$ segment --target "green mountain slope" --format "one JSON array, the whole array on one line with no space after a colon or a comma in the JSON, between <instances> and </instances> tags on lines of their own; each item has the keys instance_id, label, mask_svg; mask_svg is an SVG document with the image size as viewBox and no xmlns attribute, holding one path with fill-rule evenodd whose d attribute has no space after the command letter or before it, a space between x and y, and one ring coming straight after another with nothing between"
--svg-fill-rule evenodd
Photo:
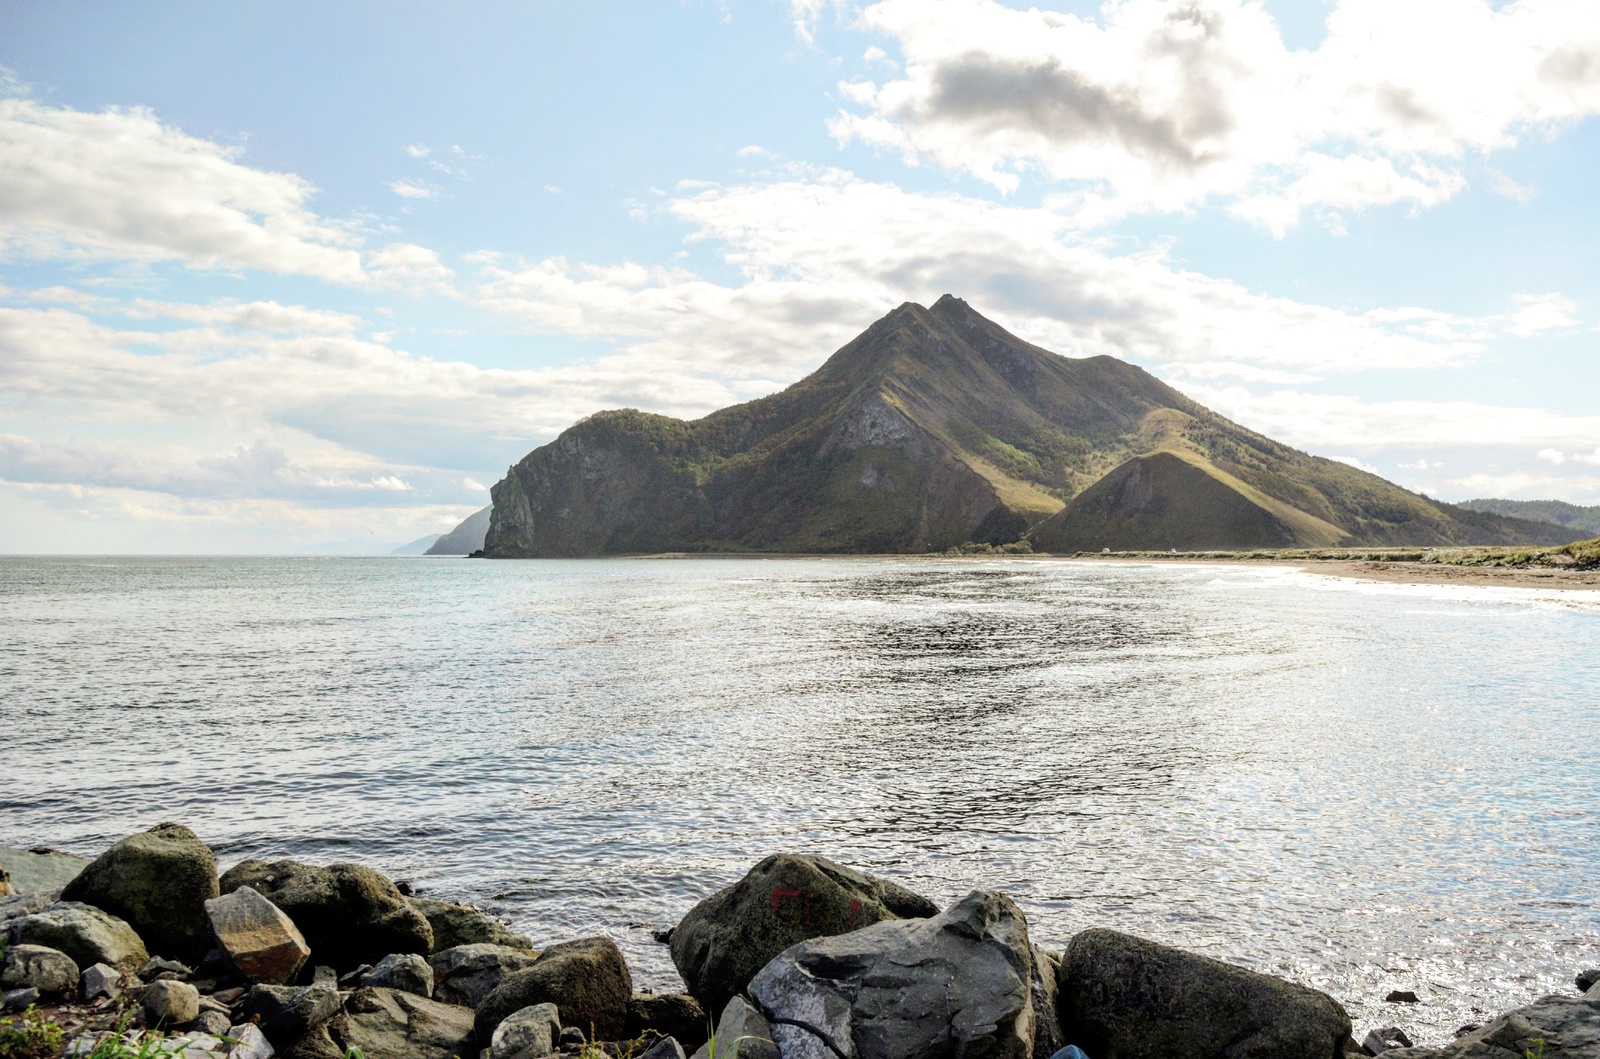
<instances>
[{"instance_id":1,"label":"green mountain slope","mask_svg":"<svg viewBox=\"0 0 1600 1059\"><path fill-rule=\"evenodd\" d=\"M1558 525L1591 534L1600 533L1600 505L1582 506L1555 500L1530 501L1484 498L1459 502L1455 506L1469 510Z\"/></svg>"},{"instance_id":2,"label":"green mountain slope","mask_svg":"<svg viewBox=\"0 0 1600 1059\"><path fill-rule=\"evenodd\" d=\"M426 551L426 555L469 555L483 547L490 520L491 508L486 507L473 513L447 533L439 536Z\"/></svg>"},{"instance_id":3,"label":"green mountain slope","mask_svg":"<svg viewBox=\"0 0 1600 1059\"><path fill-rule=\"evenodd\" d=\"M522 459L495 487L484 552L491 557L573 556L671 551L922 552L972 541L1002 543L1017 540L1127 461L1164 451L1185 466L1155 460L1151 483L1170 493L1201 485L1214 506L1252 505L1288 534L1284 546L1346 544L1561 543L1571 538L1559 530L1444 506L1349 466L1304 454L1229 422L1134 366L1111 357L1065 358L1025 343L947 294L929 309L907 302L874 324L805 379L778 393L689 422L632 410L596 413ZM1209 525L1201 503L1191 519L1204 533L1184 532L1156 546L1181 548L1250 546Z\"/></svg>"}]
</instances>

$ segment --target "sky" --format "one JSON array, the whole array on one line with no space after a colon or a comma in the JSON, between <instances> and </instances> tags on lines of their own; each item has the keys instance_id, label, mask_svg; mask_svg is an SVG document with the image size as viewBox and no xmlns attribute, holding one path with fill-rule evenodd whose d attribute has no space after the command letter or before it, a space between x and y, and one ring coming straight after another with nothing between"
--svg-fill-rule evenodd
<instances>
[{"instance_id":1,"label":"sky","mask_svg":"<svg viewBox=\"0 0 1600 1059\"><path fill-rule=\"evenodd\" d=\"M1118 355L1249 428L1449 501L1490 496L1600 504L1600 11L1591 0L1136 0L1030 6L986 0L589 0L585 3L189 2L82 4L11 0L0 7L0 552L265 553L390 545L446 530L481 505L507 467L588 413L624 405L689 418L793 383L895 305L955 294L1023 338L1068 356Z\"/></svg>"}]
</instances>

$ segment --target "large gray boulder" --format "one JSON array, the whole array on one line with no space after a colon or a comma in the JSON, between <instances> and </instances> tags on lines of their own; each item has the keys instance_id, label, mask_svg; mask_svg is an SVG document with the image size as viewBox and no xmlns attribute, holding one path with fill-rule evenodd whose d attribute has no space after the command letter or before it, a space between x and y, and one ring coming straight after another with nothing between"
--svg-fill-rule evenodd
<instances>
[{"instance_id":1,"label":"large gray boulder","mask_svg":"<svg viewBox=\"0 0 1600 1059\"><path fill-rule=\"evenodd\" d=\"M484 911L467 905L416 897L406 897L407 902L427 919L433 932L433 953L468 944L493 944L521 950L535 950L532 940L513 931Z\"/></svg>"},{"instance_id":2,"label":"large gray boulder","mask_svg":"<svg viewBox=\"0 0 1600 1059\"><path fill-rule=\"evenodd\" d=\"M194 986L178 981L164 980L152 983L145 988L141 996L141 1005L147 1026L166 1028L192 1023L200 1013L200 994Z\"/></svg>"},{"instance_id":3,"label":"large gray boulder","mask_svg":"<svg viewBox=\"0 0 1600 1059\"><path fill-rule=\"evenodd\" d=\"M283 984L293 980L310 955L310 948L301 932L284 912L249 886L241 886L232 892L206 901L205 910L216 942L242 976L254 983Z\"/></svg>"},{"instance_id":4,"label":"large gray boulder","mask_svg":"<svg viewBox=\"0 0 1600 1059\"><path fill-rule=\"evenodd\" d=\"M474 1044L474 1017L472 1009L444 1004L404 991L376 988L360 988L346 999L343 1012L328 1023L327 1032L344 1056L353 1048L369 1059L451 1059L456 1056L475 1057L479 1053Z\"/></svg>"},{"instance_id":5,"label":"large gray boulder","mask_svg":"<svg viewBox=\"0 0 1600 1059\"><path fill-rule=\"evenodd\" d=\"M0 847L0 872L8 876L9 893L13 895L53 894L58 892L82 871L89 861L83 858L42 847L24 850Z\"/></svg>"},{"instance_id":6,"label":"large gray boulder","mask_svg":"<svg viewBox=\"0 0 1600 1059\"><path fill-rule=\"evenodd\" d=\"M1502 1015L1479 1029L1463 1036L1442 1048L1403 1048L1383 1052L1384 1059L1525 1059L1529 1056L1541 1056L1545 1059L1600 1059L1600 985L1596 985L1583 997L1547 996L1527 1006Z\"/></svg>"},{"instance_id":7,"label":"large gray boulder","mask_svg":"<svg viewBox=\"0 0 1600 1059\"><path fill-rule=\"evenodd\" d=\"M774 1039L773 1028L762 1014L742 997L733 997L724 1007L711 1038L694 1052L693 1059L738 1059L780 1059L780 1053Z\"/></svg>"},{"instance_id":8,"label":"large gray boulder","mask_svg":"<svg viewBox=\"0 0 1600 1059\"><path fill-rule=\"evenodd\" d=\"M509 974L478 1006L475 1018L479 1039L489 1041L502 1019L526 1007L547 1002L557 1005L563 1026L575 1026L593 1035L594 1040L615 1041L625 1036L629 1003L633 993L631 976L620 950L609 938L593 937L558 944L547 949L529 968Z\"/></svg>"},{"instance_id":9,"label":"large gray boulder","mask_svg":"<svg viewBox=\"0 0 1600 1059\"><path fill-rule=\"evenodd\" d=\"M777 854L760 861L740 882L703 900L691 909L674 929L670 941L671 957L689 991L707 1011L720 1011L731 997L743 991L753 976L781 952L802 941L845 933L886 920L933 917L939 911L931 901L891 882L862 874L825 858L809 855Z\"/></svg>"},{"instance_id":10,"label":"large gray boulder","mask_svg":"<svg viewBox=\"0 0 1600 1059\"><path fill-rule=\"evenodd\" d=\"M360 979L360 987L397 990L425 997L432 997L434 988L434 974L429 964L422 956L412 953L388 955Z\"/></svg>"},{"instance_id":11,"label":"large gray boulder","mask_svg":"<svg viewBox=\"0 0 1600 1059\"><path fill-rule=\"evenodd\" d=\"M43 994L60 994L76 991L79 975L78 965L67 954L56 949L37 945L22 944L8 947L5 952L3 966L0 970L0 986L6 990L33 987Z\"/></svg>"},{"instance_id":12,"label":"large gray boulder","mask_svg":"<svg viewBox=\"0 0 1600 1059\"><path fill-rule=\"evenodd\" d=\"M433 948L432 930L427 919L410 904L389 879L368 867L341 863L319 868L290 860L271 862L248 860L227 871L220 880L223 893L232 893L247 884L291 917L309 945L317 963L332 966L342 973L364 964L374 965L391 953L415 953L426 957Z\"/></svg>"},{"instance_id":13,"label":"large gray boulder","mask_svg":"<svg viewBox=\"0 0 1600 1059\"><path fill-rule=\"evenodd\" d=\"M1004 894L975 892L933 919L881 922L849 934L804 942L784 952L751 980L748 993L771 1024L773 1037L784 1059L920 1059L967 1056L989 1059L1031 1059L1034 1044L1033 957L1024 916Z\"/></svg>"},{"instance_id":14,"label":"large gray boulder","mask_svg":"<svg viewBox=\"0 0 1600 1059\"><path fill-rule=\"evenodd\" d=\"M1335 999L1312 989L1158 943L1109 930L1092 928L1076 935L1068 945L1062 970L1059 1019L1066 1038L1096 1059L1340 1059L1352 1034L1349 1016Z\"/></svg>"},{"instance_id":15,"label":"large gray boulder","mask_svg":"<svg viewBox=\"0 0 1600 1059\"><path fill-rule=\"evenodd\" d=\"M509 974L529 968L536 962L539 954L487 943L459 946L438 952L429 960L434 976L434 996L443 1002L476 1008Z\"/></svg>"},{"instance_id":16,"label":"large gray boulder","mask_svg":"<svg viewBox=\"0 0 1600 1059\"><path fill-rule=\"evenodd\" d=\"M542 1059L554 1051L562 1028L558 1010L554 1004L544 1003L525 1008L513 1013L501 1022L494 1032L489 1051L490 1059Z\"/></svg>"},{"instance_id":17,"label":"large gray boulder","mask_svg":"<svg viewBox=\"0 0 1600 1059\"><path fill-rule=\"evenodd\" d=\"M132 973L151 958L142 940L128 923L94 906L73 902L56 902L35 913L10 920L7 932L8 944L27 944L44 946L65 952L80 968L104 962L123 972Z\"/></svg>"},{"instance_id":18,"label":"large gray boulder","mask_svg":"<svg viewBox=\"0 0 1600 1059\"><path fill-rule=\"evenodd\" d=\"M205 901L218 896L218 875L212 851L187 827L165 822L149 830L121 840L87 866L63 889L62 900L88 903L127 921L156 955L196 962L210 949L210 927L205 912Z\"/></svg>"}]
</instances>

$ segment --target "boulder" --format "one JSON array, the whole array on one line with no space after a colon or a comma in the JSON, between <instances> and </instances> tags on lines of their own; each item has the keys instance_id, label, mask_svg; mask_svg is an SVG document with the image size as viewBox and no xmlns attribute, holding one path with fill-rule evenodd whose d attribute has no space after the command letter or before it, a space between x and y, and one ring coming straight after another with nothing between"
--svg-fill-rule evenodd
<instances>
[{"instance_id":1,"label":"boulder","mask_svg":"<svg viewBox=\"0 0 1600 1059\"><path fill-rule=\"evenodd\" d=\"M1060 1028L1058 1016L1059 994L1059 978L1064 954L1033 946L1033 975L1030 986L1035 1015L1034 1059L1049 1059L1068 1044Z\"/></svg>"},{"instance_id":2,"label":"boulder","mask_svg":"<svg viewBox=\"0 0 1600 1059\"><path fill-rule=\"evenodd\" d=\"M711 1039L694 1052L695 1059L739 1059L781 1059L772 1028L765 1017L742 997L733 997L724 1007Z\"/></svg>"},{"instance_id":3,"label":"boulder","mask_svg":"<svg viewBox=\"0 0 1600 1059\"><path fill-rule=\"evenodd\" d=\"M360 987L394 989L425 997L431 997L433 992L434 976L430 965L422 956L412 953L387 955L360 980Z\"/></svg>"},{"instance_id":4,"label":"boulder","mask_svg":"<svg viewBox=\"0 0 1600 1059\"><path fill-rule=\"evenodd\" d=\"M206 901L205 912L218 945L244 977L253 982L280 984L293 981L310 954L310 948L297 926L282 910L249 886L241 886L233 892Z\"/></svg>"},{"instance_id":5,"label":"boulder","mask_svg":"<svg viewBox=\"0 0 1600 1059\"><path fill-rule=\"evenodd\" d=\"M937 1055L980 1055L988 1059L1031 1059L1034 1041L1033 958L1024 917L1008 896L976 891L932 919L883 921L849 934L811 940L788 949L751 980L748 993L771 1024L772 1037L784 1059L833 1059L840 1055L868 1059L915 1059Z\"/></svg>"},{"instance_id":6,"label":"boulder","mask_svg":"<svg viewBox=\"0 0 1600 1059\"><path fill-rule=\"evenodd\" d=\"M672 1035L658 1039L641 1053L638 1059L686 1059L686 1054L682 1045Z\"/></svg>"},{"instance_id":7,"label":"boulder","mask_svg":"<svg viewBox=\"0 0 1600 1059\"><path fill-rule=\"evenodd\" d=\"M868 876L818 856L781 854L762 859L740 882L701 901L673 929L670 940L671 957L688 989L708 1012L721 1010L732 996L741 993L752 977L778 954L801 941L842 934L885 920L932 917L939 911L932 902L893 883Z\"/></svg>"},{"instance_id":8,"label":"boulder","mask_svg":"<svg viewBox=\"0 0 1600 1059\"><path fill-rule=\"evenodd\" d=\"M374 964L391 953L414 953L426 956L432 949L432 931L426 918L412 907L389 879L369 868L349 863L315 867L288 860L269 863L250 859L229 870L221 879L222 892L232 893L247 884L290 916L319 962L326 963L343 972L363 963Z\"/></svg>"},{"instance_id":9,"label":"boulder","mask_svg":"<svg viewBox=\"0 0 1600 1059\"><path fill-rule=\"evenodd\" d=\"M125 973L105 963L97 963L82 971L80 978L80 991L82 999L87 1002L103 997L114 1000L119 999L122 995L127 978Z\"/></svg>"},{"instance_id":10,"label":"boulder","mask_svg":"<svg viewBox=\"0 0 1600 1059\"><path fill-rule=\"evenodd\" d=\"M695 1049L705 1042L708 1035L708 1020L705 1011L693 997L686 994L636 994L629 1001L626 1039L634 1040L646 1035L675 1038L684 1048Z\"/></svg>"},{"instance_id":11,"label":"boulder","mask_svg":"<svg viewBox=\"0 0 1600 1059\"><path fill-rule=\"evenodd\" d=\"M406 897L407 902L427 919L433 932L433 953L468 944L493 944L521 950L532 950L536 947L529 938L515 933L488 913L467 905L416 897Z\"/></svg>"},{"instance_id":12,"label":"boulder","mask_svg":"<svg viewBox=\"0 0 1600 1059\"><path fill-rule=\"evenodd\" d=\"M1402 1048L1383 1052L1384 1059L1526 1059L1530 1056L1542 1056L1546 1059L1600 1059L1600 1004L1587 999L1568 996L1548 996L1508 1013L1440 1048Z\"/></svg>"},{"instance_id":13,"label":"boulder","mask_svg":"<svg viewBox=\"0 0 1600 1059\"><path fill-rule=\"evenodd\" d=\"M21 944L8 947L5 951L3 967L0 971L0 986L7 990L30 987L38 989L41 994L59 994L74 991L79 981L78 965L67 954L56 949L37 945Z\"/></svg>"},{"instance_id":14,"label":"boulder","mask_svg":"<svg viewBox=\"0 0 1600 1059\"><path fill-rule=\"evenodd\" d=\"M364 988L353 992L345 1002L343 1012L327 1024L327 1033L345 1056L354 1048L368 1059L447 1059L478 1056L473 1037L474 1017L471 1009L445 1004L399 990Z\"/></svg>"},{"instance_id":15,"label":"boulder","mask_svg":"<svg viewBox=\"0 0 1600 1059\"><path fill-rule=\"evenodd\" d=\"M64 888L61 899L91 904L128 922L148 946L160 955L197 962L210 947L210 928L205 912L205 901L218 895L217 869L211 850L186 826L165 822L145 832L121 840L89 864Z\"/></svg>"},{"instance_id":16,"label":"boulder","mask_svg":"<svg viewBox=\"0 0 1600 1059\"><path fill-rule=\"evenodd\" d=\"M25 850L0 847L0 871L9 876L9 890L12 895L55 894L75 878L90 861L84 858L41 847Z\"/></svg>"},{"instance_id":17,"label":"boulder","mask_svg":"<svg viewBox=\"0 0 1600 1059\"><path fill-rule=\"evenodd\" d=\"M291 1044L334 1016L340 1010L340 997L337 989L326 985L315 985L299 987L257 984L244 996L241 1010L245 1016L256 1018L267 1039L279 1049Z\"/></svg>"},{"instance_id":18,"label":"boulder","mask_svg":"<svg viewBox=\"0 0 1600 1059\"><path fill-rule=\"evenodd\" d=\"M36 913L47 907L55 901L54 893L29 893L0 898L0 931L8 926L11 920Z\"/></svg>"},{"instance_id":19,"label":"boulder","mask_svg":"<svg viewBox=\"0 0 1600 1059\"><path fill-rule=\"evenodd\" d=\"M0 1010L8 1011L23 1010L36 1004L40 998L40 991L33 987L21 987L14 989L6 990L0 994Z\"/></svg>"},{"instance_id":20,"label":"boulder","mask_svg":"<svg viewBox=\"0 0 1600 1059\"><path fill-rule=\"evenodd\" d=\"M1362 1041L1360 1049L1370 1056L1375 1056L1390 1050L1410 1048L1415 1045L1400 1027L1384 1027L1371 1030Z\"/></svg>"},{"instance_id":21,"label":"boulder","mask_svg":"<svg viewBox=\"0 0 1600 1059\"><path fill-rule=\"evenodd\" d=\"M1333 1059L1345 1052L1352 1026L1343 1006L1326 994L1266 975L1111 930L1091 929L1074 936L1066 952L1061 983L1059 1021L1066 1037L1096 1059L1149 1059L1210 1059L1224 1055L1238 1059Z\"/></svg>"},{"instance_id":22,"label":"boulder","mask_svg":"<svg viewBox=\"0 0 1600 1059\"><path fill-rule=\"evenodd\" d=\"M106 963L130 974L149 960L149 955L140 937L127 922L94 906L73 902L56 902L35 913L10 920L8 932L8 944L33 944L57 949L67 954L80 967L101 963Z\"/></svg>"},{"instance_id":23,"label":"boulder","mask_svg":"<svg viewBox=\"0 0 1600 1059\"><path fill-rule=\"evenodd\" d=\"M226 1059L272 1059L274 1049L259 1027L251 1022L231 1027L226 1035L235 1042Z\"/></svg>"},{"instance_id":24,"label":"boulder","mask_svg":"<svg viewBox=\"0 0 1600 1059\"><path fill-rule=\"evenodd\" d=\"M434 996L443 1002L468 1006L476 1008L500 983L508 974L531 967L537 960L537 954L493 944L482 943L459 946L436 953L429 961L434 975Z\"/></svg>"},{"instance_id":25,"label":"boulder","mask_svg":"<svg viewBox=\"0 0 1600 1059\"><path fill-rule=\"evenodd\" d=\"M542 1003L522 1009L510 1015L495 1029L490 1046L490 1059L540 1059L551 1054L559 1040L561 1028L558 1010L554 1004Z\"/></svg>"},{"instance_id":26,"label":"boulder","mask_svg":"<svg viewBox=\"0 0 1600 1059\"><path fill-rule=\"evenodd\" d=\"M194 1021L194 1028L196 1032L217 1036L226 1036L230 1028L231 1020L227 1013L215 1010L206 1010L202 1009Z\"/></svg>"},{"instance_id":27,"label":"boulder","mask_svg":"<svg viewBox=\"0 0 1600 1059\"><path fill-rule=\"evenodd\" d=\"M157 957L153 957L139 968L135 973L142 980L147 982L161 980L187 980L193 973L192 969L180 962Z\"/></svg>"},{"instance_id":28,"label":"boulder","mask_svg":"<svg viewBox=\"0 0 1600 1059\"><path fill-rule=\"evenodd\" d=\"M530 967L509 974L477 1007L476 1022L479 1039L488 1041L501 1021L515 1011L546 1001L558 1006L563 1024L591 1030L597 1040L617 1041L625 1034L629 1002L633 993L631 976L621 953L609 938L593 937L562 943L548 948Z\"/></svg>"},{"instance_id":29,"label":"boulder","mask_svg":"<svg viewBox=\"0 0 1600 1059\"><path fill-rule=\"evenodd\" d=\"M1574 979L1576 987L1580 993L1586 993L1600 983L1600 968L1590 968L1579 972Z\"/></svg>"},{"instance_id":30,"label":"boulder","mask_svg":"<svg viewBox=\"0 0 1600 1059\"><path fill-rule=\"evenodd\" d=\"M190 1024L199 1014L199 993L192 985L164 979L148 985L141 996L141 1005L147 1026L169 1028L173 1026Z\"/></svg>"}]
</instances>

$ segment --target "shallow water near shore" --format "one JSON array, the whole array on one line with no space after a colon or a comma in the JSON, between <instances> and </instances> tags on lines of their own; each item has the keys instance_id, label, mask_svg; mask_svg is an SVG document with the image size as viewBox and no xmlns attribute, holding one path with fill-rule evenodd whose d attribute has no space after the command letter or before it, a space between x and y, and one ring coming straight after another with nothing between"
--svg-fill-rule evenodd
<instances>
[{"instance_id":1,"label":"shallow water near shore","mask_svg":"<svg viewBox=\"0 0 1600 1059\"><path fill-rule=\"evenodd\" d=\"M1087 925L1120 928L1313 985L1344 1001L1359 1029L1397 1023L1422 1044L1547 992L1571 993L1573 974L1600 961L1600 612L1591 595L1372 589L1277 569L1119 565L1028 560L709 559L536 562L318 559L0 558L0 845L49 845L90 856L114 839L170 818L194 826L227 866L247 856L366 861L434 896L476 900L543 943L603 931L621 944L641 986L676 987L668 952L649 936L771 851L814 851L897 880L946 903L977 887L1009 891L1028 913L1034 940L1056 946ZM1415 989L1421 1005L1383 1004L1389 989Z\"/></svg>"}]
</instances>

